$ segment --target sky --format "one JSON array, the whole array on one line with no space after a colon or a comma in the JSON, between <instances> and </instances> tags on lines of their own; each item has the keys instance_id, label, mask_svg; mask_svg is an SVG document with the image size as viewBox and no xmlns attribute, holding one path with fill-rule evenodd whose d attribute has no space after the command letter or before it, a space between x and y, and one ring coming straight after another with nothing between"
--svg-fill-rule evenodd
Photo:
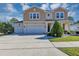
<instances>
[{"instance_id":1,"label":"sky","mask_svg":"<svg viewBox=\"0 0 79 59\"><path fill-rule=\"evenodd\" d=\"M23 15L24 11L28 9L33 7L37 7L42 9L45 10L49 10L50 11L56 8L61 7L62 7L68 10L68 16L72 16L74 19L74 21L78 21L79 19L79 4L77 3L63 3L65 4L59 3L0 3L0 21L6 22L12 18L16 18L20 21L23 20Z\"/></svg>"}]
</instances>

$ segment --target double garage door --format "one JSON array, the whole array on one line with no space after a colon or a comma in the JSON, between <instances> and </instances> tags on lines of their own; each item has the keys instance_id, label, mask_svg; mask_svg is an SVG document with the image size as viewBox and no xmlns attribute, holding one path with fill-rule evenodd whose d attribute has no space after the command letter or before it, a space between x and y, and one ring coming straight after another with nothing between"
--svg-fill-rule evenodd
<instances>
[{"instance_id":1,"label":"double garage door","mask_svg":"<svg viewBox=\"0 0 79 59\"><path fill-rule=\"evenodd\" d=\"M24 29L24 34L42 34L46 32L46 28L45 24L28 24Z\"/></svg>"}]
</instances>

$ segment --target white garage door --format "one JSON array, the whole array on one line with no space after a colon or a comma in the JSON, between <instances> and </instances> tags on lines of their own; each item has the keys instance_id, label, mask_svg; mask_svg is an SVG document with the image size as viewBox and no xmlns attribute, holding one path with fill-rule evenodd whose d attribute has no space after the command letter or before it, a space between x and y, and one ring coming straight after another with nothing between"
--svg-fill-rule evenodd
<instances>
[{"instance_id":1,"label":"white garage door","mask_svg":"<svg viewBox=\"0 0 79 59\"><path fill-rule=\"evenodd\" d=\"M17 27L14 29L15 33L20 34L24 33L23 32L23 28L21 27Z\"/></svg>"},{"instance_id":2,"label":"white garage door","mask_svg":"<svg viewBox=\"0 0 79 59\"><path fill-rule=\"evenodd\" d=\"M29 25L25 27L24 33L27 34L40 34L45 33L46 29L45 24L29 24Z\"/></svg>"}]
</instances>

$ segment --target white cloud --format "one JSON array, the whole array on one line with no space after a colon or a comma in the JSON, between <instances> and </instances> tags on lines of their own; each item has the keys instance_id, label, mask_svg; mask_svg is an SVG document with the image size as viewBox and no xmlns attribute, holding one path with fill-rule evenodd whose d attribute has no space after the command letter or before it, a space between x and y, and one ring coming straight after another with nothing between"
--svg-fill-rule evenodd
<instances>
[{"instance_id":1,"label":"white cloud","mask_svg":"<svg viewBox=\"0 0 79 59\"><path fill-rule=\"evenodd\" d=\"M20 4L22 7L23 11L29 8L30 8L30 6L26 4L22 3Z\"/></svg>"},{"instance_id":2,"label":"white cloud","mask_svg":"<svg viewBox=\"0 0 79 59\"><path fill-rule=\"evenodd\" d=\"M57 8L61 6L61 4L57 3L53 4L50 5L51 9L53 9Z\"/></svg>"},{"instance_id":3,"label":"white cloud","mask_svg":"<svg viewBox=\"0 0 79 59\"><path fill-rule=\"evenodd\" d=\"M42 4L41 8L40 6L41 9L46 10L47 6L47 4Z\"/></svg>"},{"instance_id":4,"label":"white cloud","mask_svg":"<svg viewBox=\"0 0 79 59\"><path fill-rule=\"evenodd\" d=\"M17 11L13 6L13 4L6 4L6 9L7 11L12 13L13 12L17 12Z\"/></svg>"},{"instance_id":5,"label":"white cloud","mask_svg":"<svg viewBox=\"0 0 79 59\"><path fill-rule=\"evenodd\" d=\"M51 8L50 9L50 4L48 3L44 4L42 4L40 8L44 10L50 10Z\"/></svg>"},{"instance_id":6,"label":"white cloud","mask_svg":"<svg viewBox=\"0 0 79 59\"><path fill-rule=\"evenodd\" d=\"M68 7L69 5L65 3L63 4L57 3L53 3L55 4L51 4L50 7L51 9L55 9L56 8L61 7L69 9ZM49 8L49 4L48 3L46 4L42 4L42 6L40 8L44 10L48 9Z\"/></svg>"},{"instance_id":7,"label":"white cloud","mask_svg":"<svg viewBox=\"0 0 79 59\"><path fill-rule=\"evenodd\" d=\"M68 7L69 5L65 3L61 4L59 3L55 3L50 5L51 9L56 9L54 8L62 7L68 9L70 9Z\"/></svg>"},{"instance_id":8,"label":"white cloud","mask_svg":"<svg viewBox=\"0 0 79 59\"><path fill-rule=\"evenodd\" d=\"M66 4L62 4L61 7L66 8L68 7L68 4L64 3Z\"/></svg>"}]
</instances>

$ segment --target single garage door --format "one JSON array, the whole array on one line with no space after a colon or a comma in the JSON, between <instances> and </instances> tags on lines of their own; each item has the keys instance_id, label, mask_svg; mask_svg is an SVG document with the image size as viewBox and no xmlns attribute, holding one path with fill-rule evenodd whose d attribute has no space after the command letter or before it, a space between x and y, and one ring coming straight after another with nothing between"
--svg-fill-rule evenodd
<instances>
[{"instance_id":1,"label":"single garage door","mask_svg":"<svg viewBox=\"0 0 79 59\"><path fill-rule=\"evenodd\" d=\"M26 31L23 33L28 34L42 34L46 32L46 28L45 24L30 24L27 26L26 27L24 31Z\"/></svg>"},{"instance_id":2,"label":"single garage door","mask_svg":"<svg viewBox=\"0 0 79 59\"><path fill-rule=\"evenodd\" d=\"M19 34L23 34L23 28L21 27L17 27L15 28L14 29L15 33Z\"/></svg>"}]
</instances>

